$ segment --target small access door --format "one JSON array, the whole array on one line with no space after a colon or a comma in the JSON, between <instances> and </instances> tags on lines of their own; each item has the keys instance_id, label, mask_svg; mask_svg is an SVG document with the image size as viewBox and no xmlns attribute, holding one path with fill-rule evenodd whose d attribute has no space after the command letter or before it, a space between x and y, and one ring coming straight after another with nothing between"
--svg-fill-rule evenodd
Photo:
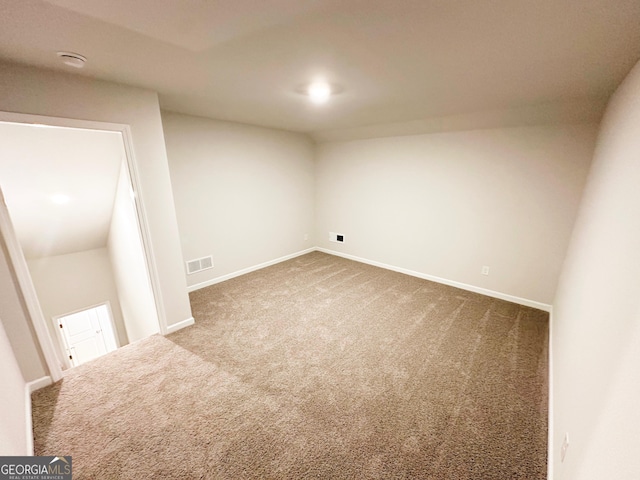
<instances>
[{"instance_id":1,"label":"small access door","mask_svg":"<svg viewBox=\"0 0 640 480\"><path fill-rule=\"evenodd\" d=\"M57 327L60 333L71 366L76 366L94 359L118 348L116 337L110 312L106 303L92 308L56 318Z\"/></svg>"}]
</instances>

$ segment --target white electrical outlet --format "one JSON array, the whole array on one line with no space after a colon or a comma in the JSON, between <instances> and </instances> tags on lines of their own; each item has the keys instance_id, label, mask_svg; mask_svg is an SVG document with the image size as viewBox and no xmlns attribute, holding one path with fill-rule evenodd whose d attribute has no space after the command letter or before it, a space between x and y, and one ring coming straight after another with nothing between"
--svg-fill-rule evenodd
<instances>
[{"instance_id":1,"label":"white electrical outlet","mask_svg":"<svg viewBox=\"0 0 640 480\"><path fill-rule=\"evenodd\" d=\"M309 236L306 232L303 237L304 242L305 241L308 241L309 237Z\"/></svg>"},{"instance_id":2,"label":"white electrical outlet","mask_svg":"<svg viewBox=\"0 0 640 480\"><path fill-rule=\"evenodd\" d=\"M566 432L563 441L560 452L561 462L563 462L565 458L569 445L569 437L568 432Z\"/></svg>"},{"instance_id":3,"label":"white electrical outlet","mask_svg":"<svg viewBox=\"0 0 640 480\"><path fill-rule=\"evenodd\" d=\"M483 266L481 270L481 274L484 275L489 275L489 266Z\"/></svg>"}]
</instances>

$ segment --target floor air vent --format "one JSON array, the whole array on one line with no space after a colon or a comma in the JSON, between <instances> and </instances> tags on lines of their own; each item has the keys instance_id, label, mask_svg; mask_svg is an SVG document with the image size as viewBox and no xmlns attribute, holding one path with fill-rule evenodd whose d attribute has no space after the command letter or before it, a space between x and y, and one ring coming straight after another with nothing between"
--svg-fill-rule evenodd
<instances>
[{"instance_id":1,"label":"floor air vent","mask_svg":"<svg viewBox=\"0 0 640 480\"><path fill-rule=\"evenodd\" d=\"M203 257L198 259L191 260L186 262L187 270L187 274L192 274L208 269L213 268L214 264L213 263L212 256Z\"/></svg>"}]
</instances>

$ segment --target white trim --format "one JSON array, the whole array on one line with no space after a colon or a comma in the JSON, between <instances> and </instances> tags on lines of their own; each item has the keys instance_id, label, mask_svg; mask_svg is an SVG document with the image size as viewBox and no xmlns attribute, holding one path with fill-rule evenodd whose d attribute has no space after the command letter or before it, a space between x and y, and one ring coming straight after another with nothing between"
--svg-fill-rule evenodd
<instances>
[{"instance_id":1,"label":"white trim","mask_svg":"<svg viewBox=\"0 0 640 480\"><path fill-rule=\"evenodd\" d=\"M57 333L55 335L57 343L56 342L59 357L59 361L61 365L62 370L66 370L72 367L68 357L67 347L61 333L60 334L57 322L59 317L53 317L48 320L55 322L54 329Z\"/></svg>"},{"instance_id":2,"label":"white trim","mask_svg":"<svg viewBox=\"0 0 640 480\"><path fill-rule=\"evenodd\" d=\"M135 193L135 199L136 213L145 256L147 270L155 303L158 320L158 326L161 333L167 333L167 322L152 242L143 199L141 183L139 179L138 169L134 151L131 131L129 125L76 119L0 111L0 122L19 123L79 129L84 130L88 129L102 131L119 132L122 137L130 183ZM29 309L34 327L48 368L53 381L59 380L62 376L62 371L44 318L29 273L28 280L32 290L25 290L25 286L20 282L20 286L27 305L35 301L37 308L33 312ZM0 217L0 229L5 227L4 219ZM16 270L20 269L12 255L12 261ZM25 260L24 265L28 275L28 268ZM24 257L18 242L23 262Z\"/></svg>"},{"instance_id":3,"label":"white trim","mask_svg":"<svg viewBox=\"0 0 640 480\"><path fill-rule=\"evenodd\" d=\"M25 417L26 439L26 447L27 455L35 455L34 446L33 429L32 412L31 393L52 384L53 383L51 377L46 376L39 379L29 382L25 384Z\"/></svg>"},{"instance_id":4,"label":"white trim","mask_svg":"<svg viewBox=\"0 0 640 480\"><path fill-rule=\"evenodd\" d=\"M235 272L212 279L207 281L192 285L187 288L188 292L192 292L236 277L283 262L291 259L317 250L317 248L313 247L308 249L307 249L266 262L250 267L239 270Z\"/></svg>"},{"instance_id":5,"label":"white trim","mask_svg":"<svg viewBox=\"0 0 640 480\"><path fill-rule=\"evenodd\" d=\"M553 470L554 452L554 419L553 414L554 410L553 405L553 392L554 394L553 384L553 306L549 313L548 363L548 380L549 384L548 389L548 441L547 464L547 480L553 480L554 474Z\"/></svg>"},{"instance_id":6,"label":"white trim","mask_svg":"<svg viewBox=\"0 0 640 480\"><path fill-rule=\"evenodd\" d=\"M26 446L26 455L34 455L34 444L33 431L32 410L30 385L28 382L25 386L25 412Z\"/></svg>"},{"instance_id":7,"label":"white trim","mask_svg":"<svg viewBox=\"0 0 640 480\"><path fill-rule=\"evenodd\" d=\"M174 333L175 332L186 327L193 325L195 322L194 318L190 316L190 318L168 326L167 329L166 334Z\"/></svg>"},{"instance_id":8,"label":"white trim","mask_svg":"<svg viewBox=\"0 0 640 480\"><path fill-rule=\"evenodd\" d=\"M55 117L4 111L0 111L0 122L5 123L17 123L38 126L42 126L61 127L80 130L84 130L88 129L105 132L121 131L123 124L116 124L104 122L98 122L87 120L80 120L62 117Z\"/></svg>"},{"instance_id":9,"label":"white trim","mask_svg":"<svg viewBox=\"0 0 640 480\"><path fill-rule=\"evenodd\" d=\"M129 125L123 125L121 130L128 168L128 179L130 184L134 191L134 200L135 210L145 258L146 269L148 274L152 292L154 298L160 333L165 334L168 327L166 313L161 289L161 285L157 268L151 234L149 229L145 206L143 199L142 187L139 177L137 163L135 159L132 136Z\"/></svg>"},{"instance_id":10,"label":"white trim","mask_svg":"<svg viewBox=\"0 0 640 480\"><path fill-rule=\"evenodd\" d=\"M374 266L447 285L511 302L549 312L551 311L551 305L475 286L399 267L328 249L320 247L313 247L308 249L301 251L250 267L200 283L192 285L188 287L188 292L192 292L269 266L315 251L319 251L325 253L345 258Z\"/></svg>"},{"instance_id":11,"label":"white trim","mask_svg":"<svg viewBox=\"0 0 640 480\"><path fill-rule=\"evenodd\" d=\"M316 248L318 251L378 267L446 285L477 293L526 306L549 312L552 306L550 305L531 300L467 284L434 276L411 270L386 264L381 262L374 261L352 255L323 248Z\"/></svg>"},{"instance_id":12,"label":"white trim","mask_svg":"<svg viewBox=\"0 0 640 480\"><path fill-rule=\"evenodd\" d=\"M102 304L106 306L109 319L111 326L112 333L115 340L116 345L116 349L118 349L122 346L121 344L117 327L113 313L110 300L107 300ZM94 307L89 308L95 308L101 305L97 305Z\"/></svg>"},{"instance_id":13,"label":"white trim","mask_svg":"<svg viewBox=\"0 0 640 480\"><path fill-rule=\"evenodd\" d=\"M13 227L4 198L0 188L0 231L8 251L10 261L16 274L18 286L24 299L28 314L34 329L50 375L55 382L63 376L54 347L31 277L22 249Z\"/></svg>"},{"instance_id":14,"label":"white trim","mask_svg":"<svg viewBox=\"0 0 640 480\"><path fill-rule=\"evenodd\" d=\"M60 353L65 369L74 368L68 357L70 349L59 327L60 323L60 319L74 314L91 310L104 306L107 308L111 329L111 333L114 338L116 346L116 350L122 346L119 337L110 301L106 300L107 301L77 309L72 311L51 317L54 324L54 328L58 342L58 346L61 350ZM106 352L110 353L114 350Z\"/></svg>"},{"instance_id":15,"label":"white trim","mask_svg":"<svg viewBox=\"0 0 640 480\"><path fill-rule=\"evenodd\" d=\"M26 386L28 390L29 394L46 387L53 383L51 376L45 376L40 378L33 381L27 383Z\"/></svg>"}]
</instances>

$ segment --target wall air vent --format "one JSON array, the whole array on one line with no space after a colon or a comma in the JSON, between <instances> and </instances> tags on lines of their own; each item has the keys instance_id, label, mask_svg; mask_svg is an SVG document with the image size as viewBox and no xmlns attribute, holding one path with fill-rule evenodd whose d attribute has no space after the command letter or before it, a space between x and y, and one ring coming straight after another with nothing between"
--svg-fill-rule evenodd
<instances>
[{"instance_id":1,"label":"wall air vent","mask_svg":"<svg viewBox=\"0 0 640 480\"><path fill-rule=\"evenodd\" d=\"M192 274L208 269L209 269L214 267L212 256L203 257L198 259L190 260L186 262L187 274Z\"/></svg>"}]
</instances>

